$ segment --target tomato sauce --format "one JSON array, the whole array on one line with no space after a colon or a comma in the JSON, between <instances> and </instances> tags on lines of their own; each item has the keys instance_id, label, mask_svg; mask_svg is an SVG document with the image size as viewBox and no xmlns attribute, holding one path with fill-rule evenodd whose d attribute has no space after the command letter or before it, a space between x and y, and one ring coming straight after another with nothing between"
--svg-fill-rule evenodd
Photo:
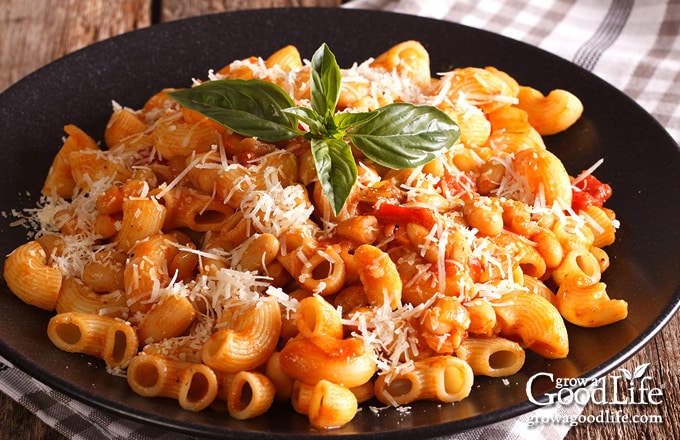
<instances>
[{"instance_id":1,"label":"tomato sauce","mask_svg":"<svg viewBox=\"0 0 680 440\"><path fill-rule=\"evenodd\" d=\"M572 207L575 211L584 210L591 206L595 206L602 207L604 203L612 196L612 188L607 184L600 181L594 176L592 174L587 176L575 184L572 189Z\"/></svg>"}]
</instances>

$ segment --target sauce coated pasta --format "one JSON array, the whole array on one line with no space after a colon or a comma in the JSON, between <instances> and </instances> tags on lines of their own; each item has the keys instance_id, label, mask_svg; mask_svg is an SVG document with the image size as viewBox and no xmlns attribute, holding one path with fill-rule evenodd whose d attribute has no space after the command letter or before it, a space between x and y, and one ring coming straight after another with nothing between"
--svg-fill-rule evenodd
<instances>
[{"instance_id":1,"label":"sauce coated pasta","mask_svg":"<svg viewBox=\"0 0 680 440\"><path fill-rule=\"evenodd\" d=\"M56 347L101 358L110 373L125 377L133 391L143 396L173 398L189 412L223 407L236 419L249 419L266 413L275 400L286 401L315 428L328 429L349 423L362 403L373 399L396 407L424 399L453 403L470 395L475 376L506 377L522 369L527 349L549 359L565 358L570 350L565 320L584 327L599 327L627 318L627 303L609 297L600 275L609 266L605 247L613 243L618 222L613 211L603 206L612 190L592 175L597 165L572 177L541 137L566 130L582 115L580 99L563 89L541 93L493 67L464 67L433 76L426 49L417 41L405 41L370 59L344 69L336 112L368 112L398 101L437 107L460 126L460 136L453 146L420 167L393 170L352 149L358 176L341 211L334 210L319 180L309 140L302 136L275 142L241 135L199 112L182 106L162 89L137 110L114 104L102 146L76 126L66 125L66 136L44 182L37 216L42 227L4 260L4 277L11 291L27 304L56 312L45 329ZM222 79L263 80L278 85L300 107L310 107L310 66L291 45L265 58L254 57L234 61L193 85Z\"/></svg>"}]
</instances>

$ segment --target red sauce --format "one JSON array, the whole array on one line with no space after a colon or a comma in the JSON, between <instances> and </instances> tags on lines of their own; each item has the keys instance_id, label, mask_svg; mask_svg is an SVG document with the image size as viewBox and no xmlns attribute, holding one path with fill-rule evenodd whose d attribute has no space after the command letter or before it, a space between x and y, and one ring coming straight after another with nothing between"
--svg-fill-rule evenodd
<instances>
[{"instance_id":1,"label":"red sauce","mask_svg":"<svg viewBox=\"0 0 680 440\"><path fill-rule=\"evenodd\" d=\"M239 164L244 165L242 166L247 166L256 159L259 157L253 152L245 151L236 154L236 158Z\"/></svg>"},{"instance_id":2,"label":"red sauce","mask_svg":"<svg viewBox=\"0 0 680 440\"><path fill-rule=\"evenodd\" d=\"M467 201L471 199L474 193L478 191L475 179L465 173L453 174L446 173L441 180L441 185L445 185L444 194L448 194L455 197L460 197L462 200Z\"/></svg>"},{"instance_id":3,"label":"red sauce","mask_svg":"<svg viewBox=\"0 0 680 440\"><path fill-rule=\"evenodd\" d=\"M409 223L417 223L429 229L433 226L435 222L433 210L427 208L415 207L406 207L383 202L376 205L374 211L374 215L380 222L396 224L404 226Z\"/></svg>"},{"instance_id":4,"label":"red sauce","mask_svg":"<svg viewBox=\"0 0 680 440\"><path fill-rule=\"evenodd\" d=\"M591 206L595 206L602 207L605 201L611 197L612 193L612 189L608 184L600 182L594 175L588 175L577 183L572 190L572 207L575 211L584 210Z\"/></svg>"}]
</instances>

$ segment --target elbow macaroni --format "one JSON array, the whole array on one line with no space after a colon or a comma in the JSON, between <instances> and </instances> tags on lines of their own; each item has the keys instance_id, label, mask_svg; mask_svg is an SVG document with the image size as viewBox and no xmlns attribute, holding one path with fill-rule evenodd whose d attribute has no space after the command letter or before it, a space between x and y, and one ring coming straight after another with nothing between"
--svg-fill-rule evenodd
<instances>
[{"instance_id":1,"label":"elbow macaroni","mask_svg":"<svg viewBox=\"0 0 680 440\"><path fill-rule=\"evenodd\" d=\"M404 41L369 61L344 70L338 109L363 112L397 101L438 106L461 126L461 138L449 151L418 169L392 171L357 155L358 179L342 212L334 216L318 181L308 141L301 138L274 144L236 134L198 113L178 106L162 89L139 110L116 106L104 132L104 148L76 126L65 125L66 137L51 166L42 190L51 214L49 227L5 258L4 277L12 293L27 303L56 313L47 326L48 336L59 349L100 357L115 373L126 369L128 385L139 395L174 398L187 411L203 411L217 400L225 402L230 416L242 420L265 414L275 400L287 401L317 429L329 429L350 423L361 403L374 398L388 405L404 405L424 398L453 403L470 395L476 374L502 378L520 371L528 349L550 359L568 356L569 342L564 320L585 327L608 325L627 317L627 302L609 298L601 278L610 261L604 248L614 242L617 224L613 211L600 206L572 207L575 184L559 158L547 150L541 136L567 130L584 110L578 98L562 89L543 94L493 67L460 67L436 77L431 74L428 53L418 41ZM235 61L214 73L217 78L261 79L279 84L299 104L309 99L309 69L294 46L286 46L265 60L255 57Z\"/></svg>"}]
</instances>

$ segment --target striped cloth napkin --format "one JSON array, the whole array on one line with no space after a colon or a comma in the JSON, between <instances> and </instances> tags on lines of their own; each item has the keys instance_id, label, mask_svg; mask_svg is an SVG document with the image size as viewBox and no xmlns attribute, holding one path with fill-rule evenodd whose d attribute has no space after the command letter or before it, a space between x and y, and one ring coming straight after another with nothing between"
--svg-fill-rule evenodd
<instances>
[{"instance_id":1,"label":"striped cloth napkin","mask_svg":"<svg viewBox=\"0 0 680 440\"><path fill-rule=\"evenodd\" d=\"M606 80L635 100L661 123L676 141L680 141L680 2L656 0L615 0L609 1L569 0L353 0L342 5L347 8L385 10L451 21L493 32L534 45L579 65ZM44 385L0 357L0 389L66 437L72 439L128 439L135 440L158 439L183 439L187 437L134 422L86 405ZM564 438L570 427L567 421L576 419L583 411L580 405L545 407L522 416L458 434L456 438L467 440L485 439ZM529 426L536 420L551 420L556 422Z\"/></svg>"}]
</instances>

